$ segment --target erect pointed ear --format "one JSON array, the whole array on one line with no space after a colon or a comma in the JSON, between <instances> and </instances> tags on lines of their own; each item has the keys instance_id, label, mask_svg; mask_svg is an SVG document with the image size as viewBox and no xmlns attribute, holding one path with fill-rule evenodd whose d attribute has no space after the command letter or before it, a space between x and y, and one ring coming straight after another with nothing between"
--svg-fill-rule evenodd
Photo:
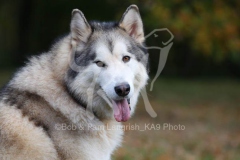
<instances>
[{"instance_id":1,"label":"erect pointed ear","mask_svg":"<svg viewBox=\"0 0 240 160\"><path fill-rule=\"evenodd\" d=\"M87 42L89 35L90 37L91 32L91 28L83 14L80 10L76 9L75 8L72 12L72 17L70 26L71 32L71 36L72 40L71 42L73 46L75 46L82 42L85 43Z\"/></svg>"},{"instance_id":2,"label":"erect pointed ear","mask_svg":"<svg viewBox=\"0 0 240 160\"><path fill-rule=\"evenodd\" d=\"M129 6L123 15L119 23L119 26L125 30L126 30L126 32L138 42L141 43L144 41L144 36L143 25L139 11L138 7L136 5L133 5Z\"/></svg>"}]
</instances>

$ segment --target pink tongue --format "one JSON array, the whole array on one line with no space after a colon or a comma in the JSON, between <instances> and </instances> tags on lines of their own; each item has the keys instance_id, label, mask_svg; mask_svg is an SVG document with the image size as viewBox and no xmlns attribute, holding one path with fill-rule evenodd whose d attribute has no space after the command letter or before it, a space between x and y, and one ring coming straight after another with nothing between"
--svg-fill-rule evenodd
<instances>
[{"instance_id":1,"label":"pink tongue","mask_svg":"<svg viewBox=\"0 0 240 160\"><path fill-rule=\"evenodd\" d=\"M116 120L116 121L120 122L124 122L128 120L130 117L130 112L129 105L127 101L127 99L123 99L123 100L116 101L112 101L113 106L114 116Z\"/></svg>"}]
</instances>

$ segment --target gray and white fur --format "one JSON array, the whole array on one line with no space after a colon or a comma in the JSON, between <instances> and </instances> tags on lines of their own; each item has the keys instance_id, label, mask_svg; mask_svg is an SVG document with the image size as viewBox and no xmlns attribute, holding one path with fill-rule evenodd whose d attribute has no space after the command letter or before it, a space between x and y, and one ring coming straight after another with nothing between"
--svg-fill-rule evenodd
<instances>
[{"instance_id":1,"label":"gray and white fur","mask_svg":"<svg viewBox=\"0 0 240 160\"><path fill-rule=\"evenodd\" d=\"M146 85L148 77L148 54L144 47L144 37L143 26L139 11L136 5L131 5L123 15L122 19L118 23L112 22L88 22L80 10L74 9L72 13L72 18L70 26L70 34L63 38L52 47L49 52L31 58L25 67L21 68L0 92L0 159L19 160L110 160L114 150L121 145L123 131L120 129L108 129L112 127L121 125L121 122L127 121L134 111L136 105L140 90ZM90 118L87 110L87 106L91 107L94 117ZM102 92L111 104L107 103L105 99L97 93ZM126 100L130 100L131 109L126 102ZM89 98L92 102L89 106ZM96 130L97 126L102 128Z\"/></svg>"}]
</instances>

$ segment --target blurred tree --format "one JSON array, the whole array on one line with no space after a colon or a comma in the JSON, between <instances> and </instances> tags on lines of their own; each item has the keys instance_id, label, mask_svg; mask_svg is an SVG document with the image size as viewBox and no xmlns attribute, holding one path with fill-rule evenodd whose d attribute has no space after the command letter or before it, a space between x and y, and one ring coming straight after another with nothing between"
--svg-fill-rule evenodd
<instances>
[{"instance_id":1,"label":"blurred tree","mask_svg":"<svg viewBox=\"0 0 240 160\"><path fill-rule=\"evenodd\" d=\"M33 3L32 0L22 0L20 4L19 5L18 23L18 30L19 28L18 37L18 46L16 47L14 59L15 60L14 62L18 64L24 60L24 53L26 53L28 48L28 42L29 32L31 20L32 11L33 7Z\"/></svg>"},{"instance_id":2,"label":"blurred tree","mask_svg":"<svg viewBox=\"0 0 240 160\"><path fill-rule=\"evenodd\" d=\"M55 38L69 31L69 25L72 8L77 8L81 9L89 20L95 19L100 20L119 20L127 7L133 3L138 5L144 22L145 30L146 34L157 28L167 28L175 35L174 43L169 56L166 67L163 73L184 75L219 74L227 74L240 75L240 23L239 19L240 13L240 1L229 0L231 1L217 0L212 1L206 0L199 1L195 0L173 0L169 1L159 0L123 0L120 2L116 0L95 0L90 1L72 0L71 2L66 0L54 0L50 1L46 0L27 0L11 1L1 0L0 5L0 67L12 66L17 64L30 55L47 51ZM151 50L150 58L152 63L151 67L153 71L157 68L157 62L159 51L155 52ZM168 38L168 34L163 33L161 36L162 40L154 40L148 39L147 45L159 45Z\"/></svg>"},{"instance_id":3,"label":"blurred tree","mask_svg":"<svg viewBox=\"0 0 240 160\"><path fill-rule=\"evenodd\" d=\"M214 63L218 64L227 62L237 66L239 71L240 59L240 23L239 18L240 14L239 10L240 8L240 1L230 1L218 0L212 1L204 0L200 1L194 0L191 1L187 0L180 0L166 1L161 0L157 1L152 1L146 5L148 7L150 14L146 17L152 16L151 20L149 20L149 25L150 23L154 26L161 26L169 28L175 36L175 41L182 49L178 51L184 52L188 52L186 59L189 59L189 63L194 60L191 58L196 54L200 54L204 56L202 58L212 59Z\"/></svg>"}]
</instances>

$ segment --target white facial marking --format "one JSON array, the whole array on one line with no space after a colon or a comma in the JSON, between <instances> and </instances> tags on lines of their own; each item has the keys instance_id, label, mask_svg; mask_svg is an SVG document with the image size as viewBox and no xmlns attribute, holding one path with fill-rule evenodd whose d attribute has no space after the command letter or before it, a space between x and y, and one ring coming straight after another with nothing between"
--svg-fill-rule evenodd
<instances>
[{"instance_id":1,"label":"white facial marking","mask_svg":"<svg viewBox=\"0 0 240 160\"><path fill-rule=\"evenodd\" d=\"M96 60L98 60L104 62L104 63L111 60L111 52L107 46L103 43L99 43L96 47Z\"/></svg>"},{"instance_id":2,"label":"white facial marking","mask_svg":"<svg viewBox=\"0 0 240 160\"><path fill-rule=\"evenodd\" d=\"M113 49L112 54L108 46L103 43L99 43L96 48L96 60L102 61L102 62L106 64L106 67L102 68L98 68L101 69L101 72L98 79L100 85L105 92L108 96L110 98L115 100L123 98L124 97L119 97L116 93L114 88L118 85L124 83L126 83L130 85L130 92L127 96L126 98L131 98L134 92L134 79L135 75L130 66L131 60L131 58L129 62L125 63L122 60L123 56L127 56L126 55L131 57L131 55L127 50L127 46L123 41L119 40L120 41L113 42Z\"/></svg>"},{"instance_id":3,"label":"white facial marking","mask_svg":"<svg viewBox=\"0 0 240 160\"><path fill-rule=\"evenodd\" d=\"M113 50L113 54L116 55L122 56L122 57L126 55L130 56L130 53L128 52L127 45L122 41L117 41L114 46Z\"/></svg>"}]
</instances>

